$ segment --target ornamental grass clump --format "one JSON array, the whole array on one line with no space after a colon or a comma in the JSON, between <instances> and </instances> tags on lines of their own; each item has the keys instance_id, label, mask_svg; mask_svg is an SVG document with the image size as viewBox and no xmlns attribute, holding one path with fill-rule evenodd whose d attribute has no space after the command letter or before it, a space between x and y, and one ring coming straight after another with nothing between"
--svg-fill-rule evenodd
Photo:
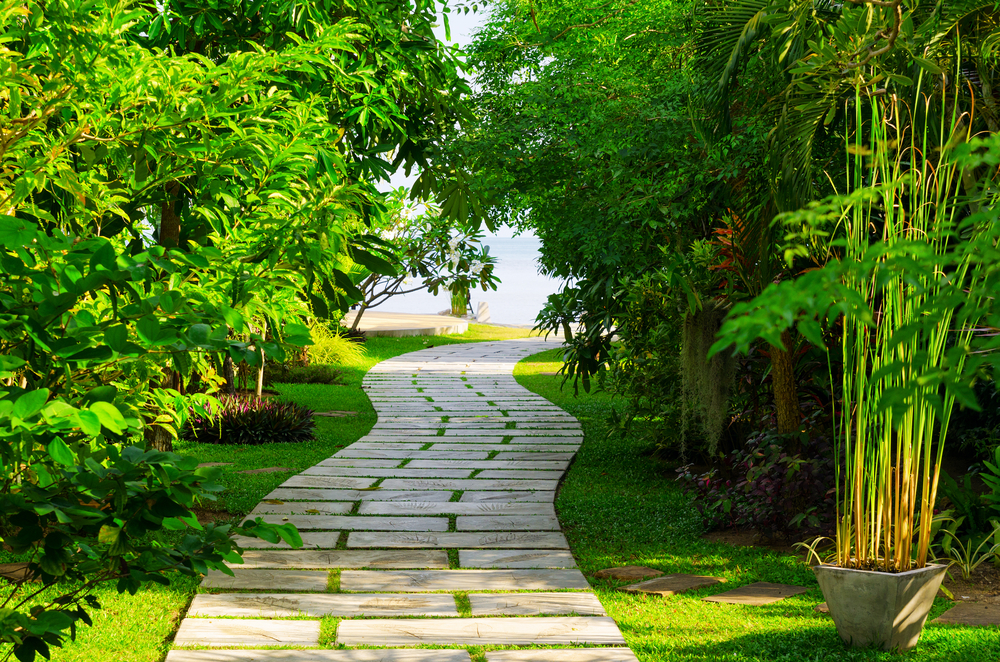
<instances>
[{"instance_id":1,"label":"ornamental grass clump","mask_svg":"<svg viewBox=\"0 0 1000 662\"><path fill-rule=\"evenodd\" d=\"M210 416L192 413L184 430L183 437L188 440L205 443L247 445L270 443L292 443L308 441L314 438L314 411L291 402L282 402L254 396L238 395L223 395L219 399L220 406L215 411L209 406Z\"/></svg>"}]
</instances>

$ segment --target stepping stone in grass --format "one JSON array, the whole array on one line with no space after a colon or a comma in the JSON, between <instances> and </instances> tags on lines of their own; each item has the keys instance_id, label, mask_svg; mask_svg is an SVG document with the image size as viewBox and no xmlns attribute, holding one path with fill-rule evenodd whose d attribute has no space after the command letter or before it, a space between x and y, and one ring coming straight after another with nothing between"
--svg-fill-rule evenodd
<instances>
[{"instance_id":1,"label":"stepping stone in grass","mask_svg":"<svg viewBox=\"0 0 1000 662\"><path fill-rule=\"evenodd\" d=\"M437 550L310 550L286 550L262 551L248 550L243 553L243 564L233 568L235 572L240 573L239 568L369 568L414 569L424 568L447 569L449 565L447 552Z\"/></svg>"},{"instance_id":2,"label":"stepping stone in grass","mask_svg":"<svg viewBox=\"0 0 1000 662\"><path fill-rule=\"evenodd\" d=\"M232 593L228 594L196 594L187 616L267 618L298 616L322 617L327 616L349 617L364 616L420 616L459 617L454 598L449 594L404 595L382 594L291 594ZM553 595L574 595L557 593Z\"/></svg>"},{"instance_id":3,"label":"stepping stone in grass","mask_svg":"<svg viewBox=\"0 0 1000 662\"><path fill-rule=\"evenodd\" d=\"M535 616L545 614L552 615L573 613L584 616L606 616L606 612L597 597L592 593L554 592L556 593L521 593L489 594L473 593L468 596L471 604L472 616L521 615Z\"/></svg>"},{"instance_id":4,"label":"stepping stone in grass","mask_svg":"<svg viewBox=\"0 0 1000 662\"><path fill-rule=\"evenodd\" d=\"M277 590L323 592L327 590L329 574L327 571L304 571L233 568L234 576L232 577L218 570L209 570L201 585L202 588L226 589Z\"/></svg>"},{"instance_id":5,"label":"stepping stone in grass","mask_svg":"<svg viewBox=\"0 0 1000 662\"><path fill-rule=\"evenodd\" d=\"M467 591L497 590L504 591L539 591L564 589L587 590L589 585L580 571L573 569L545 569L541 570L440 570L418 571L382 571L346 570L341 573L341 590L361 592L376 591L406 592Z\"/></svg>"},{"instance_id":6,"label":"stepping stone in grass","mask_svg":"<svg viewBox=\"0 0 1000 662\"><path fill-rule=\"evenodd\" d=\"M303 545L300 549L332 549L336 547L340 534L339 530L331 532L310 532L300 533ZM276 543L271 543L259 538L237 535L231 539L244 549L291 549L290 545L281 540Z\"/></svg>"},{"instance_id":7,"label":"stepping stone in grass","mask_svg":"<svg viewBox=\"0 0 1000 662\"><path fill-rule=\"evenodd\" d=\"M412 619L390 620L343 620L338 627L337 643L345 645L367 645L400 646L422 644L495 645L550 645L592 643L610 645L624 645L624 640L615 622L608 617L537 617L529 618Z\"/></svg>"},{"instance_id":8,"label":"stepping stone in grass","mask_svg":"<svg viewBox=\"0 0 1000 662\"><path fill-rule=\"evenodd\" d=\"M442 649L430 650L380 649L336 650L293 650L285 649L245 650L231 649L218 651L206 650L172 650L167 655L166 662L470 662L471 658L467 651Z\"/></svg>"},{"instance_id":9,"label":"stepping stone in grass","mask_svg":"<svg viewBox=\"0 0 1000 662\"><path fill-rule=\"evenodd\" d=\"M242 474L254 474L275 473L290 472L294 470L286 467L268 467L264 468L250 470L246 470L237 472L237 473Z\"/></svg>"},{"instance_id":10,"label":"stepping stone in grass","mask_svg":"<svg viewBox=\"0 0 1000 662\"><path fill-rule=\"evenodd\" d=\"M336 530L352 530L397 531L440 532L447 531L449 524L446 517L380 517L317 515L269 515L261 516L265 522L272 524L293 524L299 531L309 529Z\"/></svg>"},{"instance_id":11,"label":"stepping stone in grass","mask_svg":"<svg viewBox=\"0 0 1000 662\"><path fill-rule=\"evenodd\" d=\"M343 489L356 489L367 488L373 485L379 479L373 478L348 477L307 476L298 475L292 477L280 485L280 487L330 488Z\"/></svg>"},{"instance_id":12,"label":"stepping stone in grass","mask_svg":"<svg viewBox=\"0 0 1000 662\"><path fill-rule=\"evenodd\" d=\"M346 490L299 488L278 488L267 495L267 499L283 501L294 500L311 501L309 500L350 502L359 501L429 501L446 502L451 499L452 493L448 491L401 491L379 490Z\"/></svg>"},{"instance_id":13,"label":"stepping stone in grass","mask_svg":"<svg viewBox=\"0 0 1000 662\"><path fill-rule=\"evenodd\" d=\"M181 623L173 643L177 646L204 646L208 647L251 646L319 646L320 621L289 620L227 619L211 619L185 618Z\"/></svg>"},{"instance_id":14,"label":"stepping stone in grass","mask_svg":"<svg viewBox=\"0 0 1000 662\"><path fill-rule=\"evenodd\" d=\"M351 411L331 410L333 411L321 412L314 412L313 416L324 417L346 417L355 416L359 415L357 411Z\"/></svg>"},{"instance_id":15,"label":"stepping stone in grass","mask_svg":"<svg viewBox=\"0 0 1000 662\"><path fill-rule=\"evenodd\" d=\"M361 504L358 515L493 515L501 516L526 515L556 517L553 504L533 502L520 503L470 502L442 502L396 501L383 502L367 501Z\"/></svg>"},{"instance_id":16,"label":"stepping stone in grass","mask_svg":"<svg viewBox=\"0 0 1000 662\"><path fill-rule=\"evenodd\" d=\"M466 568L576 568L576 563L572 555L567 551L531 550L504 551L499 550L459 550L460 566Z\"/></svg>"},{"instance_id":17,"label":"stepping stone in grass","mask_svg":"<svg viewBox=\"0 0 1000 662\"><path fill-rule=\"evenodd\" d=\"M1000 605L978 602L960 602L932 622L937 623L956 624L970 626L1000 626Z\"/></svg>"},{"instance_id":18,"label":"stepping stone in grass","mask_svg":"<svg viewBox=\"0 0 1000 662\"><path fill-rule=\"evenodd\" d=\"M460 499L460 502L505 503L510 502L546 502L550 503L554 502L555 491L533 491L529 492L511 491L493 491L485 492L465 491Z\"/></svg>"},{"instance_id":19,"label":"stepping stone in grass","mask_svg":"<svg viewBox=\"0 0 1000 662\"><path fill-rule=\"evenodd\" d=\"M600 579L609 579L621 581L631 580L632 581L661 576L665 573L661 571L641 566L628 566L604 569L597 572L594 576Z\"/></svg>"},{"instance_id":20,"label":"stepping stone in grass","mask_svg":"<svg viewBox=\"0 0 1000 662\"><path fill-rule=\"evenodd\" d=\"M507 650L490 651L486 653L486 662L638 662L636 656L627 648L616 648L555 649Z\"/></svg>"},{"instance_id":21,"label":"stepping stone in grass","mask_svg":"<svg viewBox=\"0 0 1000 662\"><path fill-rule=\"evenodd\" d=\"M829 614L829 608L827 603L824 602L814 607L814 610L820 613Z\"/></svg>"},{"instance_id":22,"label":"stepping stone in grass","mask_svg":"<svg viewBox=\"0 0 1000 662\"><path fill-rule=\"evenodd\" d=\"M666 597L687 591L725 582L725 579L707 576L699 576L687 574L672 574L625 587L620 590L631 593L643 593L656 594ZM729 595L723 592L722 596Z\"/></svg>"},{"instance_id":23,"label":"stepping stone in grass","mask_svg":"<svg viewBox=\"0 0 1000 662\"><path fill-rule=\"evenodd\" d=\"M556 516L487 516L458 516L456 522L456 531L556 531L561 530Z\"/></svg>"},{"instance_id":24,"label":"stepping stone in grass","mask_svg":"<svg viewBox=\"0 0 1000 662\"><path fill-rule=\"evenodd\" d=\"M232 466L233 463L225 462L207 462L203 463L197 464L197 468L210 467L228 466Z\"/></svg>"},{"instance_id":25,"label":"stepping stone in grass","mask_svg":"<svg viewBox=\"0 0 1000 662\"><path fill-rule=\"evenodd\" d=\"M764 582L757 582L719 594L702 598L703 601L758 606L775 603L788 597L807 592L809 588L805 587Z\"/></svg>"}]
</instances>

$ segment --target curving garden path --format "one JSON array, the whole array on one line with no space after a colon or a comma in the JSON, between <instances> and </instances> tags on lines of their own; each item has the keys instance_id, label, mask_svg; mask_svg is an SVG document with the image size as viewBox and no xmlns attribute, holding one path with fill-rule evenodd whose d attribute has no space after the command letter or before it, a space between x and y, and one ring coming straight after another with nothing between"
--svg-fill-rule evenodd
<instances>
[{"instance_id":1,"label":"curving garden path","mask_svg":"<svg viewBox=\"0 0 1000 662\"><path fill-rule=\"evenodd\" d=\"M555 490L583 437L578 420L517 384L511 373L518 360L554 346L540 338L437 347L408 354L377 364L363 381L380 419L367 436L284 483L251 513L275 522L293 522L302 532L303 550L247 539L243 566L234 566L235 579L218 572L207 576L182 623L166 662L471 662L468 646L506 647L485 652L485 662L636 662L614 621L608 617L571 556L553 507Z\"/></svg>"}]
</instances>

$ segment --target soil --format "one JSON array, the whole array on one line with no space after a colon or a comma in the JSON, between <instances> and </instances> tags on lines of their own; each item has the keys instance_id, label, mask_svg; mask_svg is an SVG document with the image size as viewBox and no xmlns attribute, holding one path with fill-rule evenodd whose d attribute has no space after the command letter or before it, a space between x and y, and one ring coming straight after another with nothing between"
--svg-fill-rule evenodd
<instances>
[{"instance_id":1,"label":"soil","mask_svg":"<svg viewBox=\"0 0 1000 662\"><path fill-rule=\"evenodd\" d=\"M1000 605L1000 568L988 562L982 564L971 576L969 581L962 579L960 571L954 567L949 571L951 576L946 576L943 584L953 595L956 602L974 601L991 604Z\"/></svg>"},{"instance_id":2,"label":"soil","mask_svg":"<svg viewBox=\"0 0 1000 662\"><path fill-rule=\"evenodd\" d=\"M227 523L236 518L236 515L227 511L213 510L194 508L193 512L201 524L215 523L222 524Z\"/></svg>"},{"instance_id":3,"label":"soil","mask_svg":"<svg viewBox=\"0 0 1000 662\"><path fill-rule=\"evenodd\" d=\"M703 539L713 542L729 544L735 546L765 548L778 552L802 556L803 552L791 546L798 541L774 538L767 539L753 529L730 529L709 532L703 535Z\"/></svg>"}]
</instances>

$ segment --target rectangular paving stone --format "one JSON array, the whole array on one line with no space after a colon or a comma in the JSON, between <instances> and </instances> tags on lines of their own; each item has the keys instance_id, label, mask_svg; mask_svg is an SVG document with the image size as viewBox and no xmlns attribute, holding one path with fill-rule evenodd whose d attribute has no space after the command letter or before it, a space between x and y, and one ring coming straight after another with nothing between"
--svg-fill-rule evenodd
<instances>
[{"instance_id":1,"label":"rectangular paving stone","mask_svg":"<svg viewBox=\"0 0 1000 662\"><path fill-rule=\"evenodd\" d=\"M800 594L809 591L808 587L761 582L751 584L718 594L702 598L703 601L733 604L740 604L758 606L775 603L788 597Z\"/></svg>"},{"instance_id":2,"label":"rectangular paving stone","mask_svg":"<svg viewBox=\"0 0 1000 662\"><path fill-rule=\"evenodd\" d=\"M558 484L558 480L496 480L486 479L482 480L474 479L445 479L441 480L423 479L385 479L381 485L384 489L411 490L497 490L554 491Z\"/></svg>"},{"instance_id":3,"label":"rectangular paving stone","mask_svg":"<svg viewBox=\"0 0 1000 662\"><path fill-rule=\"evenodd\" d=\"M529 549L514 551L488 550L459 550L460 567L465 568L577 568L574 558L570 552L534 549Z\"/></svg>"},{"instance_id":4,"label":"rectangular paving stone","mask_svg":"<svg viewBox=\"0 0 1000 662\"><path fill-rule=\"evenodd\" d=\"M342 450L334 454L339 457L371 457L401 459L485 459L489 456L487 452L460 452L433 450L423 451L374 451L356 450L352 451Z\"/></svg>"},{"instance_id":5,"label":"rectangular paving stone","mask_svg":"<svg viewBox=\"0 0 1000 662\"><path fill-rule=\"evenodd\" d=\"M606 612L597 597L592 593L554 592L556 593L517 593L495 594L473 593L469 595L472 616L492 616L503 615L507 616L526 615L535 616L544 614L551 615L577 614L583 616L606 616ZM300 596L290 596L295 599Z\"/></svg>"},{"instance_id":6,"label":"rectangular paving stone","mask_svg":"<svg viewBox=\"0 0 1000 662\"><path fill-rule=\"evenodd\" d=\"M248 518L254 518L259 515L274 514L331 515L341 515L351 512L353 506L353 502L319 501L303 501L295 502L291 501L283 502L279 500L269 499L259 504L249 513Z\"/></svg>"},{"instance_id":7,"label":"rectangular paving stone","mask_svg":"<svg viewBox=\"0 0 1000 662\"><path fill-rule=\"evenodd\" d=\"M223 619L185 618L181 623L173 642L175 646L199 646L216 647L239 646L319 646L320 621L296 620Z\"/></svg>"},{"instance_id":8,"label":"rectangular paving stone","mask_svg":"<svg viewBox=\"0 0 1000 662\"><path fill-rule=\"evenodd\" d=\"M539 439L546 438L550 439L544 443L577 443L583 439L583 434L578 430L562 430L556 429L552 430L516 429L505 431L504 435L513 437L511 443L537 443ZM518 441L519 437L523 440ZM445 436L449 436L447 432Z\"/></svg>"},{"instance_id":9,"label":"rectangular paving stone","mask_svg":"<svg viewBox=\"0 0 1000 662\"><path fill-rule=\"evenodd\" d=\"M456 522L456 531L556 531L560 530L559 522L555 516L502 516L478 515L476 516L458 516Z\"/></svg>"},{"instance_id":10,"label":"rectangular paving stone","mask_svg":"<svg viewBox=\"0 0 1000 662\"><path fill-rule=\"evenodd\" d=\"M459 619L352 620L341 622L338 629L337 643L345 645L377 645L398 646L422 644L492 645L550 645L587 643L624 645L624 640L615 622L608 617L539 617L535 618L481 618Z\"/></svg>"},{"instance_id":11,"label":"rectangular paving stone","mask_svg":"<svg viewBox=\"0 0 1000 662\"><path fill-rule=\"evenodd\" d=\"M210 570L201 583L201 588L226 589L259 589L322 592L327 590L329 575L328 571L305 571L256 569L240 567L232 568L234 576L232 577L218 570Z\"/></svg>"},{"instance_id":12,"label":"rectangular paving stone","mask_svg":"<svg viewBox=\"0 0 1000 662\"><path fill-rule=\"evenodd\" d=\"M360 501L366 500L387 501L449 501L452 495L451 491L399 491L376 489L359 491L351 490L336 490L301 488L277 488L266 496L266 499L277 500Z\"/></svg>"},{"instance_id":13,"label":"rectangular paving stone","mask_svg":"<svg viewBox=\"0 0 1000 662\"><path fill-rule=\"evenodd\" d=\"M575 569L503 569L499 570L451 570L393 571L344 570L341 574L341 590L358 592L377 591L402 592L520 590L547 591L562 589L590 589L589 584L580 571Z\"/></svg>"},{"instance_id":14,"label":"rectangular paving stone","mask_svg":"<svg viewBox=\"0 0 1000 662\"><path fill-rule=\"evenodd\" d=\"M521 480L559 480L565 472L561 470L555 471L509 470L487 469L479 473L474 477L477 479L498 479Z\"/></svg>"},{"instance_id":15,"label":"rectangular paving stone","mask_svg":"<svg viewBox=\"0 0 1000 662\"><path fill-rule=\"evenodd\" d=\"M638 658L627 647L614 648L553 649L504 650L489 651L485 654L487 662L638 662Z\"/></svg>"},{"instance_id":16,"label":"rectangular paving stone","mask_svg":"<svg viewBox=\"0 0 1000 662\"><path fill-rule=\"evenodd\" d=\"M462 532L427 533L413 532L352 532L347 539L347 548L374 547L399 548L501 548L505 549L532 548L568 549L568 544L562 532L538 532L505 531L480 533Z\"/></svg>"},{"instance_id":17,"label":"rectangular paving stone","mask_svg":"<svg viewBox=\"0 0 1000 662\"><path fill-rule=\"evenodd\" d=\"M324 532L303 532L299 534L304 545L299 549L312 549L335 548L340 535L340 531ZM231 539L244 549L291 549L291 546L281 540L277 543L271 543L258 538L238 535Z\"/></svg>"},{"instance_id":18,"label":"rectangular paving stone","mask_svg":"<svg viewBox=\"0 0 1000 662\"><path fill-rule=\"evenodd\" d=\"M492 502L496 503L509 502L554 502L555 491L536 491L532 492L512 491L493 491L487 492L465 491L460 499L460 502Z\"/></svg>"},{"instance_id":19,"label":"rectangular paving stone","mask_svg":"<svg viewBox=\"0 0 1000 662\"><path fill-rule=\"evenodd\" d=\"M275 649L254 650L227 649L229 650L173 650L167 653L166 662L470 662L471 658L468 652L464 650L435 649L415 650L400 649L306 650Z\"/></svg>"},{"instance_id":20,"label":"rectangular paving stone","mask_svg":"<svg viewBox=\"0 0 1000 662\"><path fill-rule=\"evenodd\" d=\"M187 616L210 617L230 617L271 618L293 616L310 616L314 617L333 616L349 617L360 616L424 616L459 617L454 598L448 594L413 595L409 594L311 594L232 593L228 594L197 594L192 602Z\"/></svg>"},{"instance_id":21,"label":"rectangular paving stone","mask_svg":"<svg viewBox=\"0 0 1000 662\"><path fill-rule=\"evenodd\" d=\"M422 446L424 442L370 442L358 441L347 446L348 449L363 449L386 450L419 450Z\"/></svg>"},{"instance_id":22,"label":"rectangular paving stone","mask_svg":"<svg viewBox=\"0 0 1000 662\"><path fill-rule=\"evenodd\" d=\"M282 516L278 515L264 515L263 521L274 524L292 524L301 530L306 529L366 530L371 531L448 531L448 518L420 517L371 517L349 516L301 515Z\"/></svg>"},{"instance_id":23,"label":"rectangular paving stone","mask_svg":"<svg viewBox=\"0 0 1000 662\"><path fill-rule=\"evenodd\" d=\"M521 460L560 461L567 462L572 459L575 453L571 452L536 452L529 449L523 449L518 445L517 452L507 451L500 451L493 459L497 461L516 461Z\"/></svg>"},{"instance_id":24,"label":"rectangular paving stone","mask_svg":"<svg viewBox=\"0 0 1000 662\"><path fill-rule=\"evenodd\" d=\"M503 437L499 437L489 443L450 443L456 440L448 439L449 443L435 443L431 446L430 451L454 451L457 453L462 453L470 451L485 451L487 452L498 451L511 448L510 445L501 443ZM461 458L451 458L457 460ZM442 459L448 459L442 456Z\"/></svg>"},{"instance_id":25,"label":"rectangular paving stone","mask_svg":"<svg viewBox=\"0 0 1000 662\"><path fill-rule=\"evenodd\" d=\"M308 476L298 475L290 478L280 485L283 487L309 487L326 488L349 489L356 489L369 487L379 480L375 478Z\"/></svg>"},{"instance_id":26,"label":"rectangular paving stone","mask_svg":"<svg viewBox=\"0 0 1000 662\"><path fill-rule=\"evenodd\" d=\"M408 467L392 469L376 468L355 468L316 466L305 469L302 475L343 476L363 476L386 477L417 478L468 478L472 473L472 469L424 469L416 468L412 469Z\"/></svg>"},{"instance_id":27,"label":"rectangular paving stone","mask_svg":"<svg viewBox=\"0 0 1000 662\"><path fill-rule=\"evenodd\" d=\"M319 568L365 568L414 569L426 568L437 569L446 569L449 565L447 553L443 551L414 549L405 551L393 550L279 550L245 551L243 555L243 565L229 565L238 575L241 569ZM265 586L248 586L244 588L268 588ZM239 588L235 587L219 586L219 588Z\"/></svg>"},{"instance_id":28,"label":"rectangular paving stone","mask_svg":"<svg viewBox=\"0 0 1000 662\"><path fill-rule=\"evenodd\" d=\"M478 503L462 502L363 502L359 510L360 515L439 515L444 514L467 515L480 515L485 514L502 516L507 515L543 515L555 518L554 506L547 503L502 503L482 502Z\"/></svg>"},{"instance_id":29,"label":"rectangular paving stone","mask_svg":"<svg viewBox=\"0 0 1000 662\"><path fill-rule=\"evenodd\" d=\"M398 466L403 460L388 459L357 459L349 458L345 459L333 458L329 458L320 462L318 466L341 467L359 467L382 468L390 468Z\"/></svg>"},{"instance_id":30,"label":"rectangular paving stone","mask_svg":"<svg viewBox=\"0 0 1000 662\"><path fill-rule=\"evenodd\" d=\"M505 470L519 469L524 470L565 470L569 462L561 461L534 461L526 459L520 460L436 460L412 460L406 468L459 468Z\"/></svg>"}]
</instances>

